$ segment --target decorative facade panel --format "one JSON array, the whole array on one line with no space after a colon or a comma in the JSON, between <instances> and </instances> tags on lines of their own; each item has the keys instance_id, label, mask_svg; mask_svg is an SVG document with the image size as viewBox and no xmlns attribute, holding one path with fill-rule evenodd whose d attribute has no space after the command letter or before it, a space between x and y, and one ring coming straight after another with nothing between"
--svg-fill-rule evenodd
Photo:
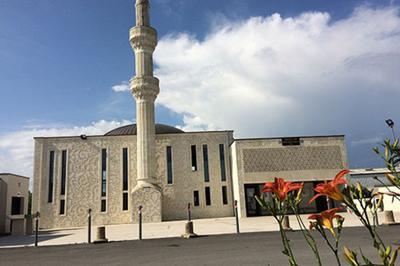
<instances>
[{"instance_id":1,"label":"decorative facade panel","mask_svg":"<svg viewBox=\"0 0 400 266\"><path fill-rule=\"evenodd\" d=\"M305 147L299 146L297 147L273 148L267 148L245 149L243 150L244 170L246 173L261 172L269 172L286 171L303 170L326 169L340 169L342 166L342 160L340 148L339 146L311 146Z\"/></svg>"}]
</instances>

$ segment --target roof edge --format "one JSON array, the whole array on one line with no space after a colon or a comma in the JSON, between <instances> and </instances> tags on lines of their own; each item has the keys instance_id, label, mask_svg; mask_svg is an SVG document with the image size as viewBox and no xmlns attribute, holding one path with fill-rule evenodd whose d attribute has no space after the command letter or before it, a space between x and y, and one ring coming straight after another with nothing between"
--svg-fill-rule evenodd
<instances>
[{"instance_id":1,"label":"roof edge","mask_svg":"<svg viewBox=\"0 0 400 266\"><path fill-rule=\"evenodd\" d=\"M30 179L30 177L28 177L16 174L12 173L0 173L0 177L2 175L9 175L13 176L20 177L28 179Z\"/></svg>"},{"instance_id":2,"label":"roof edge","mask_svg":"<svg viewBox=\"0 0 400 266\"><path fill-rule=\"evenodd\" d=\"M252 138L238 138L233 140L235 141L239 141L256 140L269 140L287 138L304 138L302 139L309 138L322 138L337 137L335 138L341 137L345 137L344 133L343 135L321 135L303 136L290 136L274 137L270 137Z\"/></svg>"}]
</instances>

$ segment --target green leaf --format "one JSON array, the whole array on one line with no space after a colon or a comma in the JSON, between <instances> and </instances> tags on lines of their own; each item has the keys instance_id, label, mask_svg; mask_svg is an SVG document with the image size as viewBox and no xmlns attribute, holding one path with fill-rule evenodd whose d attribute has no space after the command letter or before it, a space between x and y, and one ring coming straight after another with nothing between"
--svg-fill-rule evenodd
<instances>
[{"instance_id":1,"label":"green leaf","mask_svg":"<svg viewBox=\"0 0 400 266\"><path fill-rule=\"evenodd\" d=\"M395 265L397 258L399 249L400 248L396 249L393 253L391 258L389 262L389 266L395 266Z\"/></svg>"},{"instance_id":2,"label":"green leaf","mask_svg":"<svg viewBox=\"0 0 400 266\"><path fill-rule=\"evenodd\" d=\"M364 261L364 262L366 265L367 266L372 266L374 265L363 253L361 249L360 248L360 252Z\"/></svg>"}]
</instances>

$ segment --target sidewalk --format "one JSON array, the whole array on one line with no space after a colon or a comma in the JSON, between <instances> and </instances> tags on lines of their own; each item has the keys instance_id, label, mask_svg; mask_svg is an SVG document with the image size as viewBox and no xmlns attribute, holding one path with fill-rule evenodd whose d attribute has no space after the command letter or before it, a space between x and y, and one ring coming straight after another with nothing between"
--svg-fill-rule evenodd
<instances>
[{"instance_id":1,"label":"sidewalk","mask_svg":"<svg viewBox=\"0 0 400 266\"><path fill-rule=\"evenodd\" d=\"M39 232L39 246L74 244L87 242L87 228L73 228L75 229L45 230ZM236 225L234 216L225 218L205 219L193 220L195 233L199 235L207 235L232 234L236 233ZM184 233L186 221L175 221L171 222L167 222L147 224L143 224L143 239L179 237ZM273 217L267 216L262 217L246 218L240 219L240 232L257 232L278 231L278 226ZM109 241L113 241L134 240L138 239L138 224L124 224L122 225L110 225L106 226L106 234ZM5 248L29 246L34 246L34 235L30 236L6 236L0 237L0 248ZM355 216L349 213L340 213L345 219L344 226L347 227L361 226L361 224ZM299 229L295 216L290 216L290 225L294 230ZM96 227L92 227L92 240L95 240ZM400 222L400 212L395 212L395 220ZM302 215L303 222L308 225L307 215ZM379 222L382 223L383 219L383 213L379 213Z\"/></svg>"}]
</instances>

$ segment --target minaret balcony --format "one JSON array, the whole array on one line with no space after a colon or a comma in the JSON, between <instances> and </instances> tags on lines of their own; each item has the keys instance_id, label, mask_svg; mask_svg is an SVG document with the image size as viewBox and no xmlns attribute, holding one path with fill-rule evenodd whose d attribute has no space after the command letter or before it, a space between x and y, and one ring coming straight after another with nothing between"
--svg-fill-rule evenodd
<instances>
[{"instance_id":1,"label":"minaret balcony","mask_svg":"<svg viewBox=\"0 0 400 266\"><path fill-rule=\"evenodd\" d=\"M157 33L155 29L151 27L145 26L136 26L130 29L130 42L134 50L135 49L149 49L153 51L157 45Z\"/></svg>"},{"instance_id":2,"label":"minaret balcony","mask_svg":"<svg viewBox=\"0 0 400 266\"><path fill-rule=\"evenodd\" d=\"M144 76L140 77L135 77L130 80L130 85L132 94L134 95L136 99L150 99L155 100L160 91L159 86L159 81L156 77L150 76Z\"/></svg>"}]
</instances>

